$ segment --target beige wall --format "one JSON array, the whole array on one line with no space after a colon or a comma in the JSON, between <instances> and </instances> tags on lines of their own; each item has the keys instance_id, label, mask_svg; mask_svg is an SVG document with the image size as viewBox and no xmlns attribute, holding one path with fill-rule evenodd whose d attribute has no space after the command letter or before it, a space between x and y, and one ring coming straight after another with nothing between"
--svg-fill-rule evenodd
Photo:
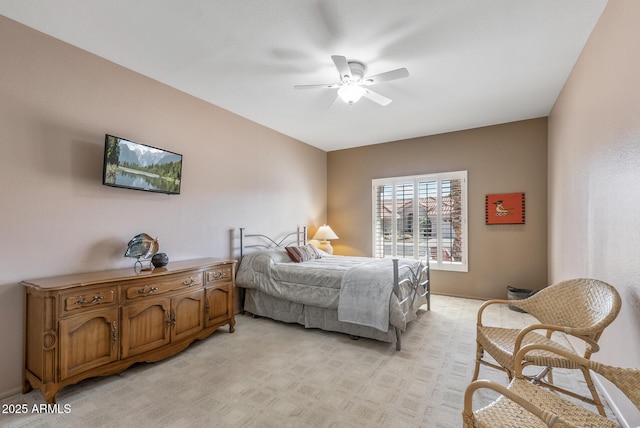
<instances>
[{"instance_id":1,"label":"beige wall","mask_svg":"<svg viewBox=\"0 0 640 428\"><path fill-rule=\"evenodd\" d=\"M606 330L601 339L602 349L593 359L621 366L640 367L640 265L637 258L640 253L640 55L640 3L636 0L612 0L607 5L549 117L549 240L550 278L553 282L573 277L593 277L609 282L619 290L623 301L622 311L615 322ZM617 394L614 399L630 426L640 426L640 413Z\"/></svg>"},{"instance_id":2,"label":"beige wall","mask_svg":"<svg viewBox=\"0 0 640 428\"><path fill-rule=\"evenodd\" d=\"M34 31L0 16L0 267L0 398L19 391L21 383L22 340L22 291L19 280L61 274L133 266L133 260L122 257L129 239L141 231L159 237L161 251L174 260L212 256L225 258L233 255L230 230L243 226L275 235L302 225L319 225L326 220L326 153L241 118L233 114ZM172 196L105 187L101 184L104 133L110 133L184 154L182 195Z\"/></svg>"},{"instance_id":3,"label":"beige wall","mask_svg":"<svg viewBox=\"0 0 640 428\"><path fill-rule=\"evenodd\" d=\"M336 254L371 255L371 179L461 170L468 170L469 258L469 269L468 273L433 271L432 284L434 293L485 298L506 298L506 285L512 285L523 288L540 288L547 285L547 120L538 119L352 149L329 152L327 163L327 216L329 223L340 239L332 242ZM526 225L485 225L485 194L526 192Z\"/></svg>"}]
</instances>

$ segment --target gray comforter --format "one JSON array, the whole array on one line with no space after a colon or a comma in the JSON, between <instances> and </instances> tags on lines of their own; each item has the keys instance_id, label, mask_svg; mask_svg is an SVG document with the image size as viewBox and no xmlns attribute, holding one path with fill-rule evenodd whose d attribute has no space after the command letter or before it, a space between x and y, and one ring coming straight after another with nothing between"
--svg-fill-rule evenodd
<instances>
[{"instance_id":1,"label":"gray comforter","mask_svg":"<svg viewBox=\"0 0 640 428\"><path fill-rule=\"evenodd\" d=\"M258 289L271 296L305 305L338 310L347 321L362 325L367 325L386 331L389 324L404 330L407 322L415 318L415 312L427 299L417 299L413 303L414 307L406 318L395 293L390 293L394 286L388 282L388 274L375 288L382 289L381 293L376 293L370 289L350 286L349 295L341 301L341 290L345 273L361 270L360 266L369 263L376 265L383 263L387 264L392 279L392 265L390 260L386 259L377 260L372 258L325 255L319 259L300 263L293 263L284 249L272 249L246 255L241 262L235 282L238 287ZM387 308L386 315L372 309L381 305ZM413 260L403 260L402 263L418 264ZM409 270L403 269L400 274L409 275ZM383 328L384 323L388 318L388 324ZM367 312L373 316L368 319ZM349 313L355 314L350 318Z\"/></svg>"}]
</instances>

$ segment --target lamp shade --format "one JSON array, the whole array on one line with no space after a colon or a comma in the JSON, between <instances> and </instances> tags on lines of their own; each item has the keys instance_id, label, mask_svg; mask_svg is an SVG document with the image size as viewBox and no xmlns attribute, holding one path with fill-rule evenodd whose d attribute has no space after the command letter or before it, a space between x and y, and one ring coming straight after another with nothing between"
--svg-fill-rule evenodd
<instances>
[{"instance_id":1,"label":"lamp shade","mask_svg":"<svg viewBox=\"0 0 640 428\"><path fill-rule=\"evenodd\" d=\"M338 237L332 229L328 225L324 225L320 227L319 227L312 239L317 240L323 241L335 239L339 239Z\"/></svg>"}]
</instances>

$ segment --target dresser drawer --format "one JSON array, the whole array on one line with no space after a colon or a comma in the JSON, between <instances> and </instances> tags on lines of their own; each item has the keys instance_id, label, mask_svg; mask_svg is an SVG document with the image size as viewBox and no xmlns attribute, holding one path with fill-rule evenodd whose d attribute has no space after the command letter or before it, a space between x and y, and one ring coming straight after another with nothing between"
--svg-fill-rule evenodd
<instances>
[{"instance_id":1,"label":"dresser drawer","mask_svg":"<svg viewBox=\"0 0 640 428\"><path fill-rule=\"evenodd\" d=\"M60 316L63 317L69 315L86 311L98 307L107 307L117 304L117 286L113 285L99 288L86 289L78 288L60 293Z\"/></svg>"},{"instance_id":2,"label":"dresser drawer","mask_svg":"<svg viewBox=\"0 0 640 428\"><path fill-rule=\"evenodd\" d=\"M208 284L220 281L230 281L232 274L232 264L225 264L218 267L205 271L205 280L207 284Z\"/></svg>"},{"instance_id":3,"label":"dresser drawer","mask_svg":"<svg viewBox=\"0 0 640 428\"><path fill-rule=\"evenodd\" d=\"M161 295L170 292L180 290L190 290L203 285L203 277L201 272L195 273L170 275L161 277L143 282L137 282L134 284L122 286L122 295L123 301L130 301L150 296Z\"/></svg>"}]
</instances>

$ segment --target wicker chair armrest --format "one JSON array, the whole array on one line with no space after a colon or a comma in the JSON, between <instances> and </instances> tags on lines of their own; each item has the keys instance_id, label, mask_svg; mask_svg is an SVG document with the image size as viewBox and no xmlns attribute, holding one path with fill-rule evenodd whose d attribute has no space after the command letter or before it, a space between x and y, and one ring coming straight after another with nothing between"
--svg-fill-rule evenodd
<instances>
[{"instance_id":1,"label":"wicker chair armrest","mask_svg":"<svg viewBox=\"0 0 640 428\"><path fill-rule=\"evenodd\" d=\"M477 324L478 326L482 326L482 315L484 311L488 306L496 304L505 304L507 305L512 303L513 302L508 300L502 299L491 299L493 300L488 300L483 303L478 310L477 315Z\"/></svg>"},{"instance_id":2,"label":"wicker chair armrest","mask_svg":"<svg viewBox=\"0 0 640 428\"><path fill-rule=\"evenodd\" d=\"M491 389L506 397L537 417L549 427L553 427L556 423L561 421L557 415L551 412L541 409L530 402L526 397L522 397L506 387L493 381L485 380L477 380L470 383L465 391L464 400L463 419L466 421L473 421L473 394L479 389Z\"/></svg>"},{"instance_id":3,"label":"wicker chair armrest","mask_svg":"<svg viewBox=\"0 0 640 428\"><path fill-rule=\"evenodd\" d=\"M593 338L580 334L584 329L576 329L564 326L548 324L532 324L522 329L515 340L514 347L514 355L520 350L523 339L528 333L537 330L544 330L548 332L555 332L553 331L561 332L586 342L586 344L590 346L591 353L597 352L600 348L597 342Z\"/></svg>"},{"instance_id":4,"label":"wicker chair armrest","mask_svg":"<svg viewBox=\"0 0 640 428\"><path fill-rule=\"evenodd\" d=\"M582 338L594 336L598 332L602 329L595 329L591 327L585 328L576 328L565 326L555 325L551 325L550 329L556 330L573 336Z\"/></svg>"},{"instance_id":5,"label":"wicker chair armrest","mask_svg":"<svg viewBox=\"0 0 640 428\"><path fill-rule=\"evenodd\" d=\"M554 353L557 355L577 363L588 369L590 366L590 360L574 353L565 351L565 350L544 344L530 344L523 347L515 354L515 361L520 362L519 364L515 364L515 378L522 378L523 363L525 360L527 353L533 350L542 350Z\"/></svg>"}]
</instances>

